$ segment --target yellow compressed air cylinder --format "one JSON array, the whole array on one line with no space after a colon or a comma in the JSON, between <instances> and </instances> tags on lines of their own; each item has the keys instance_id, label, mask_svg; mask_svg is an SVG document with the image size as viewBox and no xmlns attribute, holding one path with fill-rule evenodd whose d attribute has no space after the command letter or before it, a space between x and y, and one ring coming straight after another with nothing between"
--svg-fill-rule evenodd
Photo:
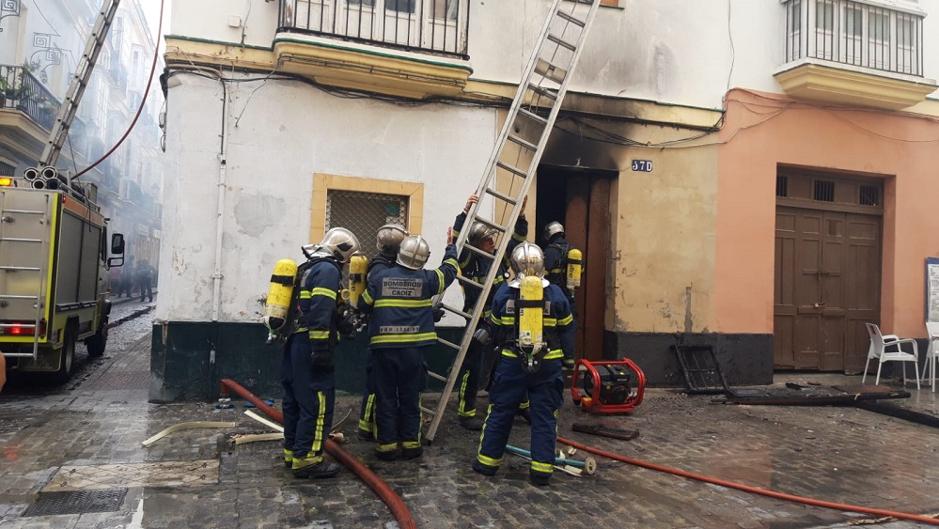
<instances>
[{"instance_id":1,"label":"yellow compressed air cylinder","mask_svg":"<svg viewBox=\"0 0 939 529\"><path fill-rule=\"evenodd\" d=\"M571 290L580 287L583 270L582 252L575 248L573 248L568 251L567 258L567 288Z\"/></svg>"},{"instance_id":2,"label":"yellow compressed air cylinder","mask_svg":"<svg viewBox=\"0 0 939 529\"><path fill-rule=\"evenodd\" d=\"M544 343L543 332L544 320L544 290L541 278L534 276L523 276L520 282L520 305L518 312L519 345L524 349L536 352Z\"/></svg>"},{"instance_id":3,"label":"yellow compressed air cylinder","mask_svg":"<svg viewBox=\"0 0 939 529\"><path fill-rule=\"evenodd\" d=\"M286 322L290 308L298 267L295 261L288 259L282 259L276 263L272 275L266 303L266 324L271 331L275 331L283 327Z\"/></svg>"},{"instance_id":4,"label":"yellow compressed air cylinder","mask_svg":"<svg viewBox=\"0 0 939 529\"><path fill-rule=\"evenodd\" d=\"M351 257L349 264L349 303L352 307L356 307L358 303L358 299L365 290L366 286L366 280L368 265L368 258L364 255L356 254Z\"/></svg>"}]
</instances>

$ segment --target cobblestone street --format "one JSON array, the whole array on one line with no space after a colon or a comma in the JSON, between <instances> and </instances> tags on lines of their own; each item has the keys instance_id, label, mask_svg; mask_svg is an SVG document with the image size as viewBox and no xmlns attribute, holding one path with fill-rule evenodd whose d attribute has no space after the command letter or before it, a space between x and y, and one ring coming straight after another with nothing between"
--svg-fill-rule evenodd
<instances>
[{"instance_id":1,"label":"cobblestone street","mask_svg":"<svg viewBox=\"0 0 939 529\"><path fill-rule=\"evenodd\" d=\"M80 374L66 387L35 387L18 380L0 398L0 527L5 528L326 528L388 528L396 526L386 507L348 470L332 481L298 482L281 468L278 442L249 443L230 450L223 438L233 432L263 432L264 428L243 415L243 403L235 400L233 409L215 409L214 403L159 405L146 403L150 318L148 314L112 329L110 349L102 360L88 364L80 354ZM937 443L934 429L856 409L717 405L708 397L691 397L665 390L651 390L634 417L588 419L568 405L562 412L561 435L626 455L772 489L830 500L918 513L939 513ZM346 446L383 477L404 499L422 528L528 527L563 528L786 528L843 527L864 517L773 500L602 460L596 476L581 478L558 474L549 489L538 489L528 485L526 461L510 456L496 478L483 478L469 469L478 435L468 435L451 420L419 462L377 462L367 444L355 439L355 411L341 428L349 442ZM93 479L70 485L77 491L111 491L112 503L96 512L47 516L35 511L38 502L70 482L64 467L86 467ZM570 432L573 420L641 430L640 438L627 443ZM145 449L140 442L169 425L192 420L235 421L237 428L178 432ZM169 480L158 472L112 472L102 465L146 463L192 462ZM907 405L936 410L936 395L924 388ZM346 396L337 402L337 421L357 406L357 398ZM526 424L517 420L512 443L528 447ZM888 521L873 526L895 528L915 525ZM115 312L138 309L129 304Z\"/></svg>"}]
</instances>

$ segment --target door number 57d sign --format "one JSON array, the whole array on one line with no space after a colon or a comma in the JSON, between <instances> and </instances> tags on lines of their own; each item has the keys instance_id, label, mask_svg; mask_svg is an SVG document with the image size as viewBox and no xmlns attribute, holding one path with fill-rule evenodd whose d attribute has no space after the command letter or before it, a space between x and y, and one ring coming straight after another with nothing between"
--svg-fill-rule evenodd
<instances>
[{"instance_id":1,"label":"door number 57d sign","mask_svg":"<svg viewBox=\"0 0 939 529\"><path fill-rule=\"evenodd\" d=\"M653 162L650 160L643 160L633 159L632 162L632 171L637 172L653 172Z\"/></svg>"}]
</instances>

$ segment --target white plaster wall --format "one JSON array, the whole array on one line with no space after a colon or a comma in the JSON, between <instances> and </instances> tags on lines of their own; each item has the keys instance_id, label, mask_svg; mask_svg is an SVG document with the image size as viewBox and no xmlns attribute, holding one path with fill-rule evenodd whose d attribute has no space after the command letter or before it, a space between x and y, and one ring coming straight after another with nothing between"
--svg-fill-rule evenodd
<instances>
[{"instance_id":1,"label":"white plaster wall","mask_svg":"<svg viewBox=\"0 0 939 529\"><path fill-rule=\"evenodd\" d=\"M434 250L430 263L435 266L441 261L447 229L478 182L496 135L496 113L493 109L432 105L408 108L369 99L341 99L296 82L268 81L247 101L258 83L232 84L230 113L241 118L236 128L230 118L223 242L221 321L259 321L271 266L282 257L301 259L299 247L309 240L313 172L424 183L423 234ZM160 270L161 280L156 317L178 321L203 321L211 319L219 140L221 109L219 82L182 74L175 76L168 96L167 161ZM449 302L460 303L459 287L448 290Z\"/></svg>"},{"instance_id":2,"label":"white plaster wall","mask_svg":"<svg viewBox=\"0 0 939 529\"><path fill-rule=\"evenodd\" d=\"M779 0L621 0L622 9L601 7L571 88L578 91L719 109L730 78L730 86L778 92L780 88L771 74L784 64L785 9ZM514 83L518 81L551 4L551 0L471 0L469 39L470 63L474 70L473 78ZM173 11L173 33L213 40L242 43L242 29L228 27L229 15L245 19L245 44L269 47L273 38L277 14L277 3L254 0L245 3L222 0L202 0L195 2L176 0ZM927 12L924 27L925 72L927 78L939 79L939 0L920 0L912 3Z\"/></svg>"}]
</instances>

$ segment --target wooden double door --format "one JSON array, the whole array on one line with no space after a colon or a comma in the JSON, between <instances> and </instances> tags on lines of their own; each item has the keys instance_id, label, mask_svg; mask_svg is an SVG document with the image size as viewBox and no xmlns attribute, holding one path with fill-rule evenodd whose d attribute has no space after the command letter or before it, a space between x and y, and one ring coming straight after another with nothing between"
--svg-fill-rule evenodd
<instances>
[{"instance_id":1,"label":"wooden double door","mask_svg":"<svg viewBox=\"0 0 939 529\"><path fill-rule=\"evenodd\" d=\"M863 368L869 341L864 322L880 323L881 263L881 216L777 206L775 245L774 365L779 369L860 372Z\"/></svg>"}]
</instances>

